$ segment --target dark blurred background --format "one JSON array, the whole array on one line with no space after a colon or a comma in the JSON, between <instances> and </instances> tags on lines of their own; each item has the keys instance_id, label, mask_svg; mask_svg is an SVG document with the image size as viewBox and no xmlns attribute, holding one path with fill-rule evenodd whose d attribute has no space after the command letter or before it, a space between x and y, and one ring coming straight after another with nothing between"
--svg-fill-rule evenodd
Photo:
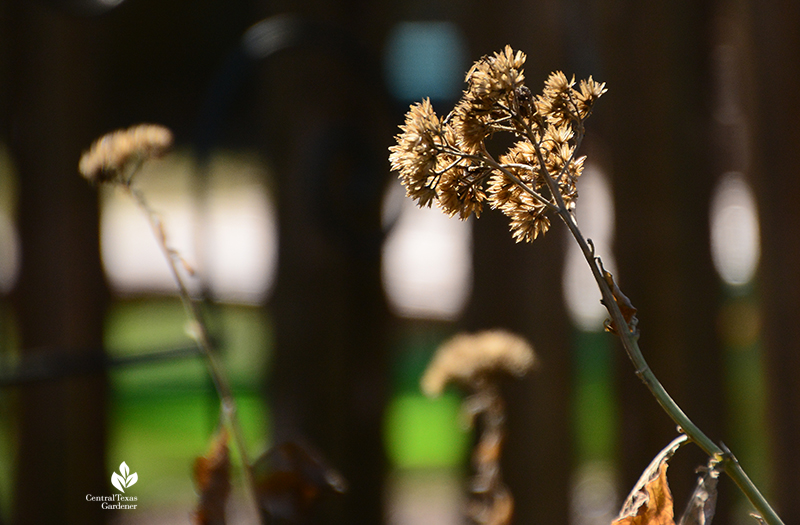
<instances>
[{"instance_id":1,"label":"dark blurred background","mask_svg":"<svg viewBox=\"0 0 800 525\"><path fill-rule=\"evenodd\" d=\"M560 224L530 246L514 244L499 213L462 223L411 205L388 170L387 150L409 104L429 95L440 115L449 112L471 62L508 44L527 53L526 80L535 93L553 69L606 82L609 88L589 122L577 218L639 311L642 347L653 370L679 404L710 437L729 446L787 523L800 523L800 380L800 180L796 168L800 141L800 5L786 1L416 1L401 2L213 0L0 0L0 523L187 523L195 503L190 464L203 453L218 419L214 391L184 329L184 316L146 223L122 194L92 188L76 174L79 156L100 134L141 122L166 124L177 136L175 152L144 167L139 184L164 217L170 240L200 272L192 282L234 386L251 457L286 439L310 444L350 482L347 495L324 495L310 518L313 523L460 524L471 439L460 423L457 391L431 401L419 394L418 378L437 344L456 331L500 327L524 334L535 345L540 366L529 378L504 385L509 414L503 473L516 498L516 524L608 524L647 463L677 432L638 379L614 338L602 332L603 314L588 274ZM105 511L86 495L112 495L110 477L123 460L138 474L136 510ZM674 458L669 476L680 513L703 455L689 446ZM749 509L730 480L722 479L717 523L753 523ZM238 474L230 507L230 523L247 521Z\"/></svg>"}]
</instances>

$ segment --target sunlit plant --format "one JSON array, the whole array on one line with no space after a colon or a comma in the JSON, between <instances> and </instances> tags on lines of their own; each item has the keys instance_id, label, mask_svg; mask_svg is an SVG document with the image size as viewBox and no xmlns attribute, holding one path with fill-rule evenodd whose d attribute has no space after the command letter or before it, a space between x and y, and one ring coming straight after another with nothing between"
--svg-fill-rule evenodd
<instances>
[{"instance_id":1,"label":"sunlit plant","mask_svg":"<svg viewBox=\"0 0 800 525\"><path fill-rule=\"evenodd\" d=\"M551 217L557 217L565 224L580 248L599 288L610 318L606 323L607 330L618 335L638 375L688 440L699 446L711 458L709 472L725 471L740 488L767 524L776 525L782 521L746 474L733 454L707 437L687 416L668 394L650 369L639 348L636 309L618 287L612 275L604 269L591 241L583 236L573 211L578 197L576 182L582 173L585 161L577 152L585 133L584 125L598 99L606 92L606 85L589 78L578 82L559 71L550 75L541 94L534 95L524 82L525 54L507 46L501 51L477 60L466 75L466 89L452 111L444 117L438 116L428 99L412 105L390 151L391 166L398 174L408 196L424 207L435 205L448 215L466 219L474 214L478 218L486 205L499 210L509 218L512 236L517 241L531 242L551 228ZM643 476L616 523L671 525L673 512L671 498L665 480L666 460L681 443L664 449L672 452L660 454L650 476ZM486 142L498 133L510 134L516 141L500 155L492 154ZM696 492L696 499L714 503L709 490ZM713 515L713 506L704 506L702 512L706 524Z\"/></svg>"},{"instance_id":2,"label":"sunlit plant","mask_svg":"<svg viewBox=\"0 0 800 525\"><path fill-rule=\"evenodd\" d=\"M508 525L513 517L514 503L513 496L503 481L500 461L502 448L505 437L505 405L497 384L498 377L502 375L523 376L535 365L535 355L530 345L521 337L502 330L492 330L473 334L458 334L441 345L426 369L421 381L421 389L428 397L435 397L441 394L447 384L455 383L468 393L462 404L462 410L470 427L475 426L481 429L472 454L474 475L470 483L471 497L467 507L467 514L476 523L482 525Z\"/></svg>"},{"instance_id":3,"label":"sunlit plant","mask_svg":"<svg viewBox=\"0 0 800 525\"><path fill-rule=\"evenodd\" d=\"M220 402L220 420L222 429L212 441L210 457L202 458L195 467L195 480L201 492L200 506L194 516L195 522L202 524L214 522L210 517L223 515L229 489L228 477L229 465L227 427L232 436L242 462L245 485L252 503L256 506L255 483L244 437L237 413L237 406L224 369L215 355L206 324L198 306L189 294L184 275L192 275L194 270L176 249L171 246L161 217L150 205L144 194L136 186L135 177L145 162L164 155L173 144L173 133L163 126L152 124L141 124L106 134L94 142L82 156L78 165L81 175L93 184L106 184L120 189L132 198L145 215L168 265L188 319L187 333L195 341L200 352L203 356ZM111 479L117 488L135 483L136 479L127 476L128 467L124 462L121 466L122 478Z\"/></svg>"}]
</instances>

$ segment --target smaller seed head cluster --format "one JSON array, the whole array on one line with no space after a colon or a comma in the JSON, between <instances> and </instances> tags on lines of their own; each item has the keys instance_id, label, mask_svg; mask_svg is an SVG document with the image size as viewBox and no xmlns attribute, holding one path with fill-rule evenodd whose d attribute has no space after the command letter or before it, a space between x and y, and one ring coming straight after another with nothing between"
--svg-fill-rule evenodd
<instances>
[{"instance_id":1,"label":"smaller seed head cluster","mask_svg":"<svg viewBox=\"0 0 800 525\"><path fill-rule=\"evenodd\" d=\"M79 163L79 171L88 180L93 183L106 182L125 182L126 175L133 171L145 160L162 156L172 146L173 140L172 132L168 128L153 124L139 124L126 129L111 132L101 137L92 144L89 150L83 153Z\"/></svg>"},{"instance_id":2,"label":"smaller seed head cluster","mask_svg":"<svg viewBox=\"0 0 800 525\"><path fill-rule=\"evenodd\" d=\"M390 151L391 166L398 174L407 194L421 206L430 206L435 202L444 213L464 219L480 215L485 203L509 216L511 230L516 241L531 241L548 230L550 222L545 212L563 207L571 212L577 197L576 181L583 171L585 157L576 157L576 150L583 136L583 125L598 98L606 91L605 84L596 82L591 77L578 83L561 72L552 73L545 83L542 94L534 96L524 82L525 54L506 45L504 50L477 60L466 75L466 89L450 114L442 119L437 115L428 99L412 105ZM486 141L499 132L511 133L517 140L506 152L496 158L487 150Z\"/></svg>"},{"instance_id":3,"label":"smaller seed head cluster","mask_svg":"<svg viewBox=\"0 0 800 525\"><path fill-rule=\"evenodd\" d=\"M485 377L499 373L521 376L528 372L534 365L535 357L533 349L527 341L519 336L503 330L490 330L472 334L459 334L448 340L438 348L421 380L422 392L431 397L439 396L449 383L455 383L469 387Z\"/></svg>"}]
</instances>

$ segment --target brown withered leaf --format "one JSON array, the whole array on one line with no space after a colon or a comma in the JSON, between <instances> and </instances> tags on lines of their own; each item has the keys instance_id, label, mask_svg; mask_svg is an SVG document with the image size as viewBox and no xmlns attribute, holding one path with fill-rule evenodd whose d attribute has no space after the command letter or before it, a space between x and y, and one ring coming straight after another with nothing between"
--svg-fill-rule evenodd
<instances>
[{"instance_id":1,"label":"brown withered leaf","mask_svg":"<svg viewBox=\"0 0 800 525\"><path fill-rule=\"evenodd\" d=\"M699 470L701 474L697 481L695 489L679 522L679 525L710 525L715 513L717 498L717 486L720 473L720 458L711 458L706 467L701 467Z\"/></svg>"},{"instance_id":2,"label":"brown withered leaf","mask_svg":"<svg viewBox=\"0 0 800 525\"><path fill-rule=\"evenodd\" d=\"M630 300L620 289L616 283L611 273L605 270L600 262L600 266L604 279L611 289L614 300L617 304L629 329L632 333L636 332L638 321L636 314L638 310L632 304ZM617 328L613 320L610 319L605 322L605 330L614 334L618 334ZM604 300L600 300L606 307Z\"/></svg>"},{"instance_id":3,"label":"brown withered leaf","mask_svg":"<svg viewBox=\"0 0 800 525\"><path fill-rule=\"evenodd\" d=\"M467 505L466 511L472 522L478 525L507 525L511 523L514 511L514 501L512 496L508 489L502 484L490 493L492 494L486 494L485 497L472 500Z\"/></svg>"},{"instance_id":4,"label":"brown withered leaf","mask_svg":"<svg viewBox=\"0 0 800 525\"><path fill-rule=\"evenodd\" d=\"M683 443L687 441L687 436L681 435L673 441L656 456L644 472L623 505L619 515L612 525L675 525L674 518L673 501L666 477L668 461Z\"/></svg>"},{"instance_id":5,"label":"brown withered leaf","mask_svg":"<svg viewBox=\"0 0 800 525\"><path fill-rule=\"evenodd\" d=\"M343 476L324 459L321 453L308 443L300 441L287 441L274 446L255 461L253 466L256 494L264 518L267 523L306 523L319 500L327 494L347 492L347 484Z\"/></svg>"},{"instance_id":6,"label":"brown withered leaf","mask_svg":"<svg viewBox=\"0 0 800 525\"><path fill-rule=\"evenodd\" d=\"M225 525L225 508L231 488L230 475L229 435L226 429L222 428L212 440L206 455L195 459L193 473L194 481L199 494L198 506L193 516L193 523L197 525Z\"/></svg>"}]
</instances>

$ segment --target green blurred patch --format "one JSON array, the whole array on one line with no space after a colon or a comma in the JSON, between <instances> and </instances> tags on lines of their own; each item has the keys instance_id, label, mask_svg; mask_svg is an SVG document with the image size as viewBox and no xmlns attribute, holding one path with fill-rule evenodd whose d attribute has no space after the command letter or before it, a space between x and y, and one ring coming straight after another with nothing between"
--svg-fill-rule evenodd
<instances>
[{"instance_id":1,"label":"green blurred patch","mask_svg":"<svg viewBox=\"0 0 800 525\"><path fill-rule=\"evenodd\" d=\"M173 360L152 362L115 369L111 374L110 424L108 458L109 476L124 460L140 479L130 490L144 506L164 504L185 504L189 510L195 497L191 473L195 458L205 453L219 419L219 403L203 360L199 355ZM268 411L258 392L271 349L271 329L261 309L243 306L215 305L209 315L211 330L220 344L219 354L235 394L239 416L251 456L256 456L266 447L268 438ZM109 312L105 334L107 350L111 356L131 356L190 346L194 343L185 333L186 316L180 301L170 298L118 302ZM232 445L234 461L239 461Z\"/></svg>"},{"instance_id":2,"label":"green blurred patch","mask_svg":"<svg viewBox=\"0 0 800 525\"><path fill-rule=\"evenodd\" d=\"M176 298L164 298L118 302L111 309L106 320L105 347L111 356L130 356L183 347L191 347L195 344L186 332L187 318L181 302ZM259 388L261 380L266 371L272 343L272 331L269 320L260 308L237 305L214 305L205 313L211 336L218 342L218 351L226 370L229 380L234 387ZM151 388L158 386L174 388L205 387L208 380L203 359L193 358L153 363L127 369L127 373L116 378L114 385L118 388Z\"/></svg>"},{"instance_id":3,"label":"green blurred patch","mask_svg":"<svg viewBox=\"0 0 800 525\"><path fill-rule=\"evenodd\" d=\"M385 423L385 437L388 455L393 466L400 468L459 467L465 463L471 442L471 434L460 421L460 398L453 394L449 394L434 400L429 399L420 394L406 394L396 395L391 401L387 409Z\"/></svg>"},{"instance_id":4,"label":"green blurred patch","mask_svg":"<svg viewBox=\"0 0 800 525\"><path fill-rule=\"evenodd\" d=\"M143 507L167 504L191 505L195 497L191 471L195 458L206 453L218 420L218 402L206 392L167 393L157 392L152 394L114 395L110 425L108 460L108 472L117 471L121 462L125 461L133 472L138 472L139 480L128 492L138 497ZM267 413L259 397L252 393L236 395L239 415L251 455L256 456L265 445L268 431Z\"/></svg>"},{"instance_id":5,"label":"green blurred patch","mask_svg":"<svg viewBox=\"0 0 800 525\"><path fill-rule=\"evenodd\" d=\"M574 331L573 336L574 367L573 390L573 429L575 441L575 452L579 463L590 461L608 461L614 458L618 429L618 419L612 367L613 360L610 334L602 332L594 332Z\"/></svg>"}]
</instances>

